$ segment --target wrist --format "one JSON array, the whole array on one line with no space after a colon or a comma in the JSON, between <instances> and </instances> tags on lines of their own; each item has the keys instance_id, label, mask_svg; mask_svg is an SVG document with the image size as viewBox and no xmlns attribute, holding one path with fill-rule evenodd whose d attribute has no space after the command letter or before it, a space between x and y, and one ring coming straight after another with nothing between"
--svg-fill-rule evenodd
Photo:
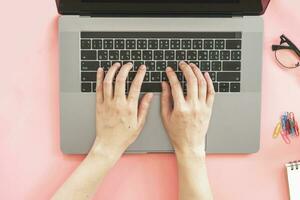
<instances>
[{"instance_id":1,"label":"wrist","mask_svg":"<svg viewBox=\"0 0 300 200\"><path fill-rule=\"evenodd\" d=\"M200 147L195 147L179 148L175 148L175 153L177 158L181 158L198 159L205 159L206 157L205 147L203 146L198 146Z\"/></svg>"},{"instance_id":2,"label":"wrist","mask_svg":"<svg viewBox=\"0 0 300 200\"><path fill-rule=\"evenodd\" d=\"M89 154L93 157L98 157L103 158L109 160L107 161L115 162L120 158L123 152L119 149L115 148L111 148L110 146L105 144L106 143L101 142L101 140L100 139L96 137L94 144Z\"/></svg>"}]
</instances>

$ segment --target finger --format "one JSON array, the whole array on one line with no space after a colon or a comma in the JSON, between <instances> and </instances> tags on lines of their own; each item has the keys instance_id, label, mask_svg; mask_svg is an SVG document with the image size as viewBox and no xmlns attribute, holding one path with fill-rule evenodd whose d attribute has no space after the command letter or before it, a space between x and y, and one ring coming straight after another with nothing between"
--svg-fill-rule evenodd
<instances>
[{"instance_id":1,"label":"finger","mask_svg":"<svg viewBox=\"0 0 300 200\"><path fill-rule=\"evenodd\" d=\"M173 98L174 106L178 106L183 104L185 101L181 85L177 77L175 72L174 71L171 67L167 67L166 72L168 79L170 83L172 96Z\"/></svg>"},{"instance_id":2,"label":"finger","mask_svg":"<svg viewBox=\"0 0 300 200\"><path fill-rule=\"evenodd\" d=\"M103 68L99 67L97 71L97 75L96 90L96 98L97 102L102 103L103 101L103 87L104 73Z\"/></svg>"},{"instance_id":3,"label":"finger","mask_svg":"<svg viewBox=\"0 0 300 200\"><path fill-rule=\"evenodd\" d=\"M138 111L138 123L139 123L141 127L145 124L146 119L150 106L151 101L153 97L153 93L148 93L144 95L140 103Z\"/></svg>"},{"instance_id":4,"label":"finger","mask_svg":"<svg viewBox=\"0 0 300 200\"><path fill-rule=\"evenodd\" d=\"M116 78L115 87L114 98L117 99L125 100L126 98L125 92L126 88L126 80L128 76L129 71L132 69L133 65L132 63L126 63L128 64L123 65L120 70Z\"/></svg>"},{"instance_id":5,"label":"finger","mask_svg":"<svg viewBox=\"0 0 300 200\"><path fill-rule=\"evenodd\" d=\"M179 64L179 66L182 71L187 82L187 98L190 99L198 99L198 92L197 79L192 69L186 62L182 61Z\"/></svg>"},{"instance_id":6,"label":"finger","mask_svg":"<svg viewBox=\"0 0 300 200\"><path fill-rule=\"evenodd\" d=\"M195 64L191 64L193 71L197 78L198 86L198 98L201 100L206 101L207 91L207 83L201 71Z\"/></svg>"},{"instance_id":7,"label":"finger","mask_svg":"<svg viewBox=\"0 0 300 200\"><path fill-rule=\"evenodd\" d=\"M206 80L207 84L207 96L206 101L208 106L212 107L214 102L215 94L215 92L212 80L208 73L206 72L204 76Z\"/></svg>"},{"instance_id":8,"label":"finger","mask_svg":"<svg viewBox=\"0 0 300 200\"><path fill-rule=\"evenodd\" d=\"M120 63L116 63L112 65L108 71L104 79L103 92L104 90L104 99L112 99L113 97L113 80L117 71L121 65Z\"/></svg>"},{"instance_id":9,"label":"finger","mask_svg":"<svg viewBox=\"0 0 300 200\"><path fill-rule=\"evenodd\" d=\"M130 87L128 98L128 101L131 101L136 103L138 102L141 88L144 78L146 71L146 67L145 65L141 65L139 68L137 73Z\"/></svg>"},{"instance_id":10,"label":"finger","mask_svg":"<svg viewBox=\"0 0 300 200\"><path fill-rule=\"evenodd\" d=\"M162 82L162 86L161 103L161 113L164 120L167 116L169 116L172 110L172 100L171 89L168 83L164 81Z\"/></svg>"}]
</instances>

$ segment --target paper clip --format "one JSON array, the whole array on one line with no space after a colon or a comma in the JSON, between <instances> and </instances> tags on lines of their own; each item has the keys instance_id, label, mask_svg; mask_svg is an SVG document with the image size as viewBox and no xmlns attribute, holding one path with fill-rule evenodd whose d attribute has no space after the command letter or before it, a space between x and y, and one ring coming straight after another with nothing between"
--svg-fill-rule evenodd
<instances>
[{"instance_id":1,"label":"paper clip","mask_svg":"<svg viewBox=\"0 0 300 200\"><path fill-rule=\"evenodd\" d=\"M286 112L282 115L281 120L281 126L282 128L281 135L283 139L286 144L290 144L291 142L288 136L287 122L287 118L288 114Z\"/></svg>"},{"instance_id":2,"label":"paper clip","mask_svg":"<svg viewBox=\"0 0 300 200\"><path fill-rule=\"evenodd\" d=\"M278 122L275 129L273 134L273 138L276 138L280 135L281 131L281 122Z\"/></svg>"},{"instance_id":3,"label":"paper clip","mask_svg":"<svg viewBox=\"0 0 300 200\"><path fill-rule=\"evenodd\" d=\"M290 113L289 114L288 119L289 125L289 129L292 136L295 136L296 135L295 130L295 124L294 113L292 112Z\"/></svg>"},{"instance_id":4,"label":"paper clip","mask_svg":"<svg viewBox=\"0 0 300 200\"><path fill-rule=\"evenodd\" d=\"M299 136L299 130L298 123L299 122L295 121L295 135L298 136Z\"/></svg>"}]
</instances>

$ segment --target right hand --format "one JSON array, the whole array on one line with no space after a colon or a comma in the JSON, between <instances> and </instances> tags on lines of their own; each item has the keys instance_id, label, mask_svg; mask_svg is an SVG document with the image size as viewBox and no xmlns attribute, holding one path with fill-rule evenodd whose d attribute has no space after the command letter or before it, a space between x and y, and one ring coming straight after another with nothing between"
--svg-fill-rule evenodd
<instances>
[{"instance_id":1,"label":"right hand","mask_svg":"<svg viewBox=\"0 0 300 200\"><path fill-rule=\"evenodd\" d=\"M184 97L180 83L175 73L169 66L166 71L170 84L170 85L166 82L162 82L161 111L164 126L168 134L176 154L184 154L205 155L205 138L208 128L211 116L215 93L212 81L208 73L203 76L199 68L194 64L188 64L182 61L179 65L187 81L187 96Z\"/></svg>"}]
</instances>

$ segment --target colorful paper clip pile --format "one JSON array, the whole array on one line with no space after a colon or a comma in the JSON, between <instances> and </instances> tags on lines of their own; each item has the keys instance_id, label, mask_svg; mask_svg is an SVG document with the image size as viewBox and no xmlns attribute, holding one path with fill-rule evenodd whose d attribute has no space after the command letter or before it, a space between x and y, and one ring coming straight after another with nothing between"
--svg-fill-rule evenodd
<instances>
[{"instance_id":1,"label":"colorful paper clip pile","mask_svg":"<svg viewBox=\"0 0 300 200\"><path fill-rule=\"evenodd\" d=\"M280 117L280 121L277 124L273 134L273 138L277 138L280 134L282 137L282 138L286 144L290 144L291 142L291 137L299 136L299 130L298 123L295 119L294 113L292 112L284 112L284 114Z\"/></svg>"}]
</instances>

